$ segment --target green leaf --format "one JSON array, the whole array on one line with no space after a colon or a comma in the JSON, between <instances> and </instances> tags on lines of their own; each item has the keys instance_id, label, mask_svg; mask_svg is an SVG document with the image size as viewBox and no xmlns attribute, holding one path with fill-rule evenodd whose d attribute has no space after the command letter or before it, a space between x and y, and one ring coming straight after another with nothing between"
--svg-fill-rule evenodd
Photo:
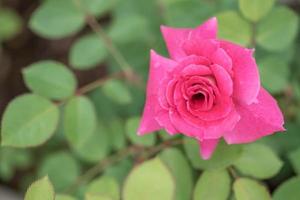
<instances>
[{"instance_id":1,"label":"green leaf","mask_svg":"<svg viewBox=\"0 0 300 200\"><path fill-rule=\"evenodd\" d=\"M57 107L48 100L36 95L30 94L26 94L18 97L11 102L6 109L2 121L2 128L1 132L2 138L2 145L5 146L23 147L36 146L41 144L48 140L52 135L57 127L59 116L59 111Z\"/></svg>"},{"instance_id":2,"label":"green leaf","mask_svg":"<svg viewBox=\"0 0 300 200\"><path fill-rule=\"evenodd\" d=\"M156 140L156 135L152 134L142 135L144 136L138 136L137 134L137 130L139 125L140 119L139 117L130 117L126 122L125 129L126 127L126 132L127 136L132 143L145 146L152 146L155 144Z\"/></svg>"},{"instance_id":3,"label":"green leaf","mask_svg":"<svg viewBox=\"0 0 300 200\"><path fill-rule=\"evenodd\" d=\"M300 174L300 148L299 148L295 150L290 152L288 155L288 157L290 161L292 164L294 171L298 174Z\"/></svg>"},{"instance_id":4,"label":"green leaf","mask_svg":"<svg viewBox=\"0 0 300 200\"><path fill-rule=\"evenodd\" d=\"M151 34L149 37L149 30L146 18L140 15L134 15L130 15L125 17L123 16L118 18L114 20L110 28L108 33L109 35L115 43L126 43L135 40L145 40L151 38ZM135 31L138 30L140 31Z\"/></svg>"},{"instance_id":5,"label":"green leaf","mask_svg":"<svg viewBox=\"0 0 300 200\"><path fill-rule=\"evenodd\" d=\"M230 193L231 183L230 177L227 171L225 170L220 170L214 171L216 170L211 170L209 171L204 171L198 180L195 187L193 200L201 200L205 199L216 200L227 200ZM213 187L213 192L212 190Z\"/></svg>"},{"instance_id":6,"label":"green leaf","mask_svg":"<svg viewBox=\"0 0 300 200\"><path fill-rule=\"evenodd\" d=\"M73 183L80 174L80 167L76 160L69 153L63 152L58 152L45 157L41 164L39 169L38 172L39 177L43 176L48 175L55 188L57 191L61 191L65 189Z\"/></svg>"},{"instance_id":7,"label":"green leaf","mask_svg":"<svg viewBox=\"0 0 300 200\"><path fill-rule=\"evenodd\" d=\"M90 34L84 36L80 38L75 42L71 48L69 59L71 64L73 68L82 70L89 69L95 67L100 63L104 61L104 60L108 55L106 48L101 39L95 34Z\"/></svg>"},{"instance_id":8,"label":"green leaf","mask_svg":"<svg viewBox=\"0 0 300 200\"><path fill-rule=\"evenodd\" d=\"M123 182L132 168L133 166L133 162L129 159L123 159L122 161L117 164L110 167L105 170L104 175L106 176L110 176L115 178L119 183L119 184L123 184Z\"/></svg>"},{"instance_id":9,"label":"green leaf","mask_svg":"<svg viewBox=\"0 0 300 200\"><path fill-rule=\"evenodd\" d=\"M84 96L76 96L70 100L67 104L65 108L64 115L64 132L67 139L69 143L72 147L81 145L81 143L85 143L91 136L95 132L97 125L97 118L94 106L92 102L88 98Z\"/></svg>"},{"instance_id":10,"label":"green leaf","mask_svg":"<svg viewBox=\"0 0 300 200\"><path fill-rule=\"evenodd\" d=\"M259 45L265 49L271 51L280 51L285 49L289 47L295 39L297 34L298 28L298 19L297 14L293 12L293 11L286 7L281 6L273 9L269 15L261 21L257 26L257 33L256 40Z\"/></svg>"},{"instance_id":11,"label":"green leaf","mask_svg":"<svg viewBox=\"0 0 300 200\"><path fill-rule=\"evenodd\" d=\"M129 104L132 100L131 95L128 88L121 82L117 80L109 80L103 85L102 90L105 95L112 100L117 103L122 105Z\"/></svg>"},{"instance_id":12,"label":"green leaf","mask_svg":"<svg viewBox=\"0 0 300 200\"><path fill-rule=\"evenodd\" d=\"M46 38L53 39L57 39L72 35L77 32L83 27L85 20L85 16L83 11L77 6L73 0L46 0L35 10L30 19L29 25L32 30L39 35Z\"/></svg>"},{"instance_id":13,"label":"green leaf","mask_svg":"<svg viewBox=\"0 0 300 200\"><path fill-rule=\"evenodd\" d=\"M126 145L125 129L123 121L120 120L122 119L119 119L115 117L116 118L111 119L105 123L110 134L109 135L112 144L112 148L115 150L119 150L125 147Z\"/></svg>"},{"instance_id":14,"label":"green leaf","mask_svg":"<svg viewBox=\"0 0 300 200\"><path fill-rule=\"evenodd\" d=\"M280 170L283 165L283 163L277 155L273 152L271 148L265 145L261 144L250 144L244 146L242 154L239 158L234 164L234 165L242 174L260 179L267 179L272 177L276 175Z\"/></svg>"},{"instance_id":15,"label":"green leaf","mask_svg":"<svg viewBox=\"0 0 300 200\"><path fill-rule=\"evenodd\" d=\"M87 194L103 196L111 198L112 200L116 200L120 199L120 187L118 183L113 177L107 176L103 176L94 180L88 185L87 190Z\"/></svg>"},{"instance_id":16,"label":"green leaf","mask_svg":"<svg viewBox=\"0 0 300 200\"><path fill-rule=\"evenodd\" d=\"M218 37L224 39L237 43L241 45L246 46L250 44L251 42L251 33L252 35L251 27L250 23L242 18L237 12L233 11L224 11L224 12L217 14L218 24L219 22L219 28Z\"/></svg>"},{"instance_id":17,"label":"green leaf","mask_svg":"<svg viewBox=\"0 0 300 200\"><path fill-rule=\"evenodd\" d=\"M32 155L29 150L23 149L19 149L8 147L4 147L0 148L0 176L2 180L8 181L12 178L13 178L14 173L18 168L18 170L22 170L26 169L30 166L31 166L33 159Z\"/></svg>"},{"instance_id":18,"label":"green leaf","mask_svg":"<svg viewBox=\"0 0 300 200\"><path fill-rule=\"evenodd\" d=\"M275 2L274 0L239 0L239 7L243 15L248 19L253 22L257 22L258 21L262 18L265 17L272 8Z\"/></svg>"},{"instance_id":19,"label":"green leaf","mask_svg":"<svg viewBox=\"0 0 300 200\"><path fill-rule=\"evenodd\" d=\"M101 160L106 157L109 153L111 149L111 145L109 139L108 133L106 129L104 128L102 124L98 124L98 125L96 129L92 135L86 140L80 143L80 145L74 146L73 145L73 149L78 156L83 160L87 162L94 163L95 163Z\"/></svg>"},{"instance_id":20,"label":"green leaf","mask_svg":"<svg viewBox=\"0 0 300 200\"><path fill-rule=\"evenodd\" d=\"M55 200L77 200L73 197L68 195L62 194L57 194L55 198Z\"/></svg>"},{"instance_id":21,"label":"green leaf","mask_svg":"<svg viewBox=\"0 0 300 200\"><path fill-rule=\"evenodd\" d=\"M275 134L271 136L273 137L265 137L262 139L258 141L266 144L272 148L278 155L283 156L287 154L288 154L288 152L295 150L300 147L299 146L300 136L299 131L300 127L299 124L289 123L289 122L285 124L286 130L287 131L283 134Z\"/></svg>"},{"instance_id":22,"label":"green leaf","mask_svg":"<svg viewBox=\"0 0 300 200\"><path fill-rule=\"evenodd\" d=\"M246 178L239 178L234 182L233 187L234 192L236 200L271 200L271 197L269 193L265 187L256 181Z\"/></svg>"},{"instance_id":23,"label":"green leaf","mask_svg":"<svg viewBox=\"0 0 300 200\"><path fill-rule=\"evenodd\" d=\"M225 168L232 164L240 157L242 150L241 146L239 145L227 145L224 141L220 141L214 153L210 159L208 160L203 160L200 155L199 152L199 146L198 142L194 139L185 137L184 140L184 148L187 155L193 167L197 169L218 169Z\"/></svg>"},{"instance_id":24,"label":"green leaf","mask_svg":"<svg viewBox=\"0 0 300 200\"><path fill-rule=\"evenodd\" d=\"M175 184L173 177L168 169L159 158L154 158L156 159L149 160L134 168L127 178L124 185L123 196L123 200L142 200L140 199L147 200L174 200Z\"/></svg>"},{"instance_id":25,"label":"green leaf","mask_svg":"<svg viewBox=\"0 0 300 200\"><path fill-rule=\"evenodd\" d=\"M22 22L20 17L14 10L8 9L0 9L0 41L4 40L8 40L16 36L21 30L22 26Z\"/></svg>"},{"instance_id":26,"label":"green leaf","mask_svg":"<svg viewBox=\"0 0 300 200\"><path fill-rule=\"evenodd\" d=\"M117 3L120 0L108 0L110 1L104 0L81 0L82 4L83 5L84 5L88 12L96 16L101 16L105 14L109 11L114 8L114 7Z\"/></svg>"},{"instance_id":27,"label":"green leaf","mask_svg":"<svg viewBox=\"0 0 300 200\"><path fill-rule=\"evenodd\" d=\"M77 84L75 77L71 71L67 67L62 64L58 62L48 60L50 61L41 61L33 64L23 70L23 74L25 82L28 88L34 92L42 96L53 99L58 100L64 99L74 94Z\"/></svg>"},{"instance_id":28,"label":"green leaf","mask_svg":"<svg viewBox=\"0 0 300 200\"><path fill-rule=\"evenodd\" d=\"M85 198L85 200L114 200L116 199L112 199L109 197L104 196L100 195L87 194Z\"/></svg>"},{"instance_id":29,"label":"green leaf","mask_svg":"<svg viewBox=\"0 0 300 200\"><path fill-rule=\"evenodd\" d=\"M175 179L176 185L175 198L176 196L175 200L190 200L193 186L192 171L191 167L190 167L188 162L185 157L180 150L179 150L175 148L169 148L160 153L160 157L170 170Z\"/></svg>"},{"instance_id":30,"label":"green leaf","mask_svg":"<svg viewBox=\"0 0 300 200\"><path fill-rule=\"evenodd\" d=\"M212 16L216 11L216 6L214 6L214 2L210 2L194 0L187 1L183 0L160 0L160 6L163 11L161 14L163 15L163 18L166 24L170 26L181 27L193 27L198 26L202 22ZM201 10L200 12L198 11Z\"/></svg>"},{"instance_id":31,"label":"green leaf","mask_svg":"<svg viewBox=\"0 0 300 200\"><path fill-rule=\"evenodd\" d=\"M262 85L272 93L276 93L280 92L286 88L288 84L289 74L289 68L288 64L284 62L281 58L273 56L270 56L265 58L258 62L261 77Z\"/></svg>"},{"instance_id":32,"label":"green leaf","mask_svg":"<svg viewBox=\"0 0 300 200\"><path fill-rule=\"evenodd\" d=\"M277 188L273 194L273 199L276 200L299 200L300 198L300 192L299 188L300 184L300 177L293 177L283 183Z\"/></svg>"},{"instance_id":33,"label":"green leaf","mask_svg":"<svg viewBox=\"0 0 300 200\"><path fill-rule=\"evenodd\" d=\"M40 199L47 200L54 200L55 196L53 187L51 183L48 178L49 177L45 177L33 183L28 189L25 196L25 200L42 200Z\"/></svg>"}]
</instances>

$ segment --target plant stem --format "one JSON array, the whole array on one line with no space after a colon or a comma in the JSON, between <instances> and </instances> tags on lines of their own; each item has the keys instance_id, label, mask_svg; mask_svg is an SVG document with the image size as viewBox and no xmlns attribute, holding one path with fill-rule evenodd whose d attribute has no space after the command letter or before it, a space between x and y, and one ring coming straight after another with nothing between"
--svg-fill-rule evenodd
<instances>
[{"instance_id":1,"label":"plant stem","mask_svg":"<svg viewBox=\"0 0 300 200\"><path fill-rule=\"evenodd\" d=\"M89 169L76 180L75 183L65 190L66 193L72 193L76 188L92 179L103 171L105 168L110 166L130 156L135 156L144 155L144 159L151 157L162 150L171 146L182 144L182 139L172 139L163 142L156 146L150 147L145 147L133 145L121 150L101 161L97 164Z\"/></svg>"},{"instance_id":2,"label":"plant stem","mask_svg":"<svg viewBox=\"0 0 300 200\"><path fill-rule=\"evenodd\" d=\"M238 174L235 169L231 166L227 168L229 169L228 170L231 175L234 179L238 179L239 178Z\"/></svg>"}]
</instances>

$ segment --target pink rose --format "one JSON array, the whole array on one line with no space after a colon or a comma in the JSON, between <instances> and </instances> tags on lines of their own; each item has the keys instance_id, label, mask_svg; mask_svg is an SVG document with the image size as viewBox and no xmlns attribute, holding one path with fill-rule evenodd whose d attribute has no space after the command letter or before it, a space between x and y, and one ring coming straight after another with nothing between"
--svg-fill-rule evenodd
<instances>
[{"instance_id":1,"label":"pink rose","mask_svg":"<svg viewBox=\"0 0 300 200\"><path fill-rule=\"evenodd\" d=\"M203 24L195 29L182 28L160 27L171 58L162 57L152 50L145 108L138 132L139 136L164 128L171 135L180 133L198 140L200 145L200 153L204 159L210 158L220 138L224 138L228 144L246 143L254 141L264 136L269 135L277 131L283 131L283 116L275 100L260 84L258 69L253 55L254 51L229 42L217 39L217 18L211 18Z\"/></svg>"}]
</instances>

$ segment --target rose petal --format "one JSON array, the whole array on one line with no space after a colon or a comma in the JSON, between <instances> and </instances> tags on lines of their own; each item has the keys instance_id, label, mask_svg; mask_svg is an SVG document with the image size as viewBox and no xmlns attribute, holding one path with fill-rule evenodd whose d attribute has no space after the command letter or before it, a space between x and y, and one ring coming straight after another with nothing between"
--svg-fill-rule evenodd
<instances>
[{"instance_id":1,"label":"rose petal","mask_svg":"<svg viewBox=\"0 0 300 200\"><path fill-rule=\"evenodd\" d=\"M233 82L231 77L225 69L219 65L215 64L210 66L212 71L213 71L215 78L217 82L217 86L221 94L228 96L231 96L233 92Z\"/></svg>"},{"instance_id":2,"label":"rose petal","mask_svg":"<svg viewBox=\"0 0 300 200\"><path fill-rule=\"evenodd\" d=\"M209 159L212 155L217 146L217 145L219 141L219 139L213 139L209 140L197 141L199 142L200 150L200 154L204 160L205 160Z\"/></svg>"},{"instance_id":3,"label":"rose petal","mask_svg":"<svg viewBox=\"0 0 300 200\"><path fill-rule=\"evenodd\" d=\"M278 131L284 131L283 122L283 116L278 106L276 101L265 89L261 88L258 97L258 102L250 105L237 105L237 110L241 116L241 120L237 124L235 128L231 131L226 133L224 137L227 143L231 144L238 143L245 143L252 142L264 136L272 134Z\"/></svg>"},{"instance_id":4,"label":"rose petal","mask_svg":"<svg viewBox=\"0 0 300 200\"><path fill-rule=\"evenodd\" d=\"M192 40L205 39L215 39L217 34L217 20L215 17L208 20L201 25L195 29L183 28L174 28L165 26L161 26L161 31L163 35L169 53L171 58L175 60L178 60L183 57L186 56L182 48L183 43L188 39Z\"/></svg>"},{"instance_id":5,"label":"rose petal","mask_svg":"<svg viewBox=\"0 0 300 200\"><path fill-rule=\"evenodd\" d=\"M157 113L156 114L156 118L155 118L161 127L165 128L167 132L171 135L173 135L179 133L179 132L174 126L170 119L169 115L169 111L161 110L163 111L161 111Z\"/></svg>"},{"instance_id":6,"label":"rose petal","mask_svg":"<svg viewBox=\"0 0 300 200\"><path fill-rule=\"evenodd\" d=\"M260 82L258 69L254 58L253 57L253 51L231 43L226 41L222 41L221 46L231 58L233 63L234 83L233 82L234 88L234 96L236 100L240 103L248 105L256 101L256 98L260 89Z\"/></svg>"},{"instance_id":7,"label":"rose petal","mask_svg":"<svg viewBox=\"0 0 300 200\"><path fill-rule=\"evenodd\" d=\"M218 25L217 19L216 17L212 17L201 25L199 26L194 30L193 29L192 36L190 37L194 38L198 38L197 37L201 39L216 39L217 35Z\"/></svg>"},{"instance_id":8,"label":"rose petal","mask_svg":"<svg viewBox=\"0 0 300 200\"><path fill-rule=\"evenodd\" d=\"M173 110L169 113L170 119L171 121L179 132L185 135L190 137L201 138L203 137L203 129L200 128L189 123L185 121L185 119L181 117L179 113L175 110Z\"/></svg>"},{"instance_id":9,"label":"rose petal","mask_svg":"<svg viewBox=\"0 0 300 200\"><path fill-rule=\"evenodd\" d=\"M193 29L181 28L174 28L165 26L161 26L161 31L163 35L167 48L171 58L175 60L179 60L181 58L187 56L181 47L188 37L192 30Z\"/></svg>"},{"instance_id":10,"label":"rose petal","mask_svg":"<svg viewBox=\"0 0 300 200\"><path fill-rule=\"evenodd\" d=\"M231 59L225 51L221 48L220 48L212 55L211 60L214 64L217 64L223 67L231 74L232 68L232 61Z\"/></svg>"},{"instance_id":11,"label":"rose petal","mask_svg":"<svg viewBox=\"0 0 300 200\"><path fill-rule=\"evenodd\" d=\"M168 70L172 70L172 68L174 68L176 64L174 61L170 60L159 55L155 52L151 51L149 79L148 78L146 97L146 101L143 114L140 125L138 129L138 134L141 135L155 131L160 129L161 127L157 122L155 119L155 110L162 109L159 104L158 101L157 93L160 86L160 82L163 78L165 74Z\"/></svg>"},{"instance_id":12,"label":"rose petal","mask_svg":"<svg viewBox=\"0 0 300 200\"><path fill-rule=\"evenodd\" d=\"M210 57L216 52L219 47L219 42L213 39L207 39L205 40L187 40L184 42L182 47L186 55L192 55L201 56L209 58Z\"/></svg>"}]
</instances>

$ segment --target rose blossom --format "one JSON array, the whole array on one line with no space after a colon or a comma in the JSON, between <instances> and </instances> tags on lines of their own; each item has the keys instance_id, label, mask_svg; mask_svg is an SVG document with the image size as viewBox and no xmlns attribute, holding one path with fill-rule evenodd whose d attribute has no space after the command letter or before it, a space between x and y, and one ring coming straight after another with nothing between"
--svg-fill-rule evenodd
<instances>
[{"instance_id":1,"label":"rose blossom","mask_svg":"<svg viewBox=\"0 0 300 200\"><path fill-rule=\"evenodd\" d=\"M180 133L198 140L201 154L204 159L210 158L219 140L223 137L228 144L245 143L251 142L277 131L283 131L283 116L275 100L260 84L258 69L253 54L254 50L245 48L227 41L217 39L217 18L211 18L203 24L195 29L183 28L174 28L162 26L161 30L170 55L170 59L161 56L152 50L151 53L149 78L147 88L146 102L143 115L138 132L139 136L164 128L171 135Z\"/></svg>"}]
</instances>

